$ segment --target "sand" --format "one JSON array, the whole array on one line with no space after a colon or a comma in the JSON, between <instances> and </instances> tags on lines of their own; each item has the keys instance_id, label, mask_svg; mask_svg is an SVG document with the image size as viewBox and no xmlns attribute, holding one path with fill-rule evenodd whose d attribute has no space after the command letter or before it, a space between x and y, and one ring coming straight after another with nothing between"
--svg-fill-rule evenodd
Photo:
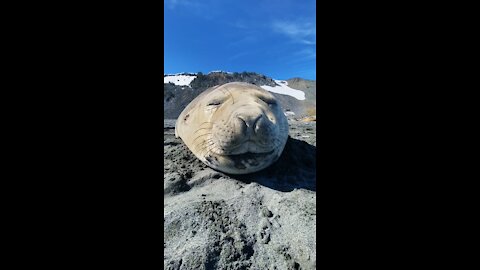
<instances>
[{"instance_id":1,"label":"sand","mask_svg":"<svg viewBox=\"0 0 480 270\"><path fill-rule=\"evenodd\" d=\"M174 120L164 120L164 269L316 269L316 145L315 122L290 122L290 136L281 158L269 168L253 174L240 176L228 175L211 169L196 159L180 139L174 137Z\"/></svg>"}]
</instances>

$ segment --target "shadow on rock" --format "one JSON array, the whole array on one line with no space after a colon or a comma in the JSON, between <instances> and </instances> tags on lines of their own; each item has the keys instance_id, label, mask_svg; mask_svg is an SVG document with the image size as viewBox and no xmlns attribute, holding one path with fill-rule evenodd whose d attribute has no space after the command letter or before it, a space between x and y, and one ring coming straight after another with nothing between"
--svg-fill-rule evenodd
<instances>
[{"instance_id":1,"label":"shadow on rock","mask_svg":"<svg viewBox=\"0 0 480 270\"><path fill-rule=\"evenodd\" d=\"M289 137L283 152L278 161L267 168L261 171L255 173L243 175L228 175L232 178L248 183L255 182L259 184L279 191L286 192L294 190L295 188L316 191L316 147L307 143L306 142Z\"/></svg>"}]
</instances>

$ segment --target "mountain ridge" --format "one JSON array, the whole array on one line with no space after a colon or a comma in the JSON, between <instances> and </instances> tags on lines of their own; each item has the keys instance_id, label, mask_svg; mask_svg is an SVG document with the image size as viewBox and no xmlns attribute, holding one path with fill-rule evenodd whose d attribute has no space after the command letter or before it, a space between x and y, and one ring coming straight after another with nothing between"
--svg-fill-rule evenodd
<instances>
[{"instance_id":1,"label":"mountain ridge","mask_svg":"<svg viewBox=\"0 0 480 270\"><path fill-rule=\"evenodd\" d=\"M254 72L235 72L213 71L206 74L200 72L196 73L187 72L172 74L164 74L164 119L176 119L181 112L194 98L207 89L214 86L236 81L250 83L263 88L272 93L277 99L285 112L289 112L288 117L297 118L311 117L316 118L316 80L308 80L296 77L286 80L275 80L262 74Z\"/></svg>"}]
</instances>

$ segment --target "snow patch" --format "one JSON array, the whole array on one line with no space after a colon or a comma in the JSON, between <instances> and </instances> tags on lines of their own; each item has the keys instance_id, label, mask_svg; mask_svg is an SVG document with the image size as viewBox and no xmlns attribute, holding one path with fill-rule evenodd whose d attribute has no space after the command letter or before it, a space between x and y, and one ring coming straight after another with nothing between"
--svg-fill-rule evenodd
<instances>
[{"instance_id":1,"label":"snow patch","mask_svg":"<svg viewBox=\"0 0 480 270\"><path fill-rule=\"evenodd\" d=\"M172 83L176 85L186 86L190 86L190 83L198 76L192 75L168 75L164 76L164 83Z\"/></svg>"},{"instance_id":2,"label":"snow patch","mask_svg":"<svg viewBox=\"0 0 480 270\"><path fill-rule=\"evenodd\" d=\"M305 93L302 91L298 90L288 87L288 83L287 81L279 80L274 80L279 86L272 87L267 85L264 85L260 87L268 91L280 94L287 95L291 96L299 100L305 100Z\"/></svg>"}]
</instances>

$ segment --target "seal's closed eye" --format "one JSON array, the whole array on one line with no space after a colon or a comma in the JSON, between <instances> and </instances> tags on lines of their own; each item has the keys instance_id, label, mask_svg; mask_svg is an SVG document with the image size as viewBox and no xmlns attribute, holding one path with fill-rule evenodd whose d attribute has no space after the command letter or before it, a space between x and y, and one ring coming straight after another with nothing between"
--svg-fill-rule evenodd
<instances>
[{"instance_id":1,"label":"seal's closed eye","mask_svg":"<svg viewBox=\"0 0 480 270\"><path fill-rule=\"evenodd\" d=\"M211 100L207 105L208 106L217 106L223 103L225 101L222 99L213 99L215 100Z\"/></svg>"}]
</instances>

